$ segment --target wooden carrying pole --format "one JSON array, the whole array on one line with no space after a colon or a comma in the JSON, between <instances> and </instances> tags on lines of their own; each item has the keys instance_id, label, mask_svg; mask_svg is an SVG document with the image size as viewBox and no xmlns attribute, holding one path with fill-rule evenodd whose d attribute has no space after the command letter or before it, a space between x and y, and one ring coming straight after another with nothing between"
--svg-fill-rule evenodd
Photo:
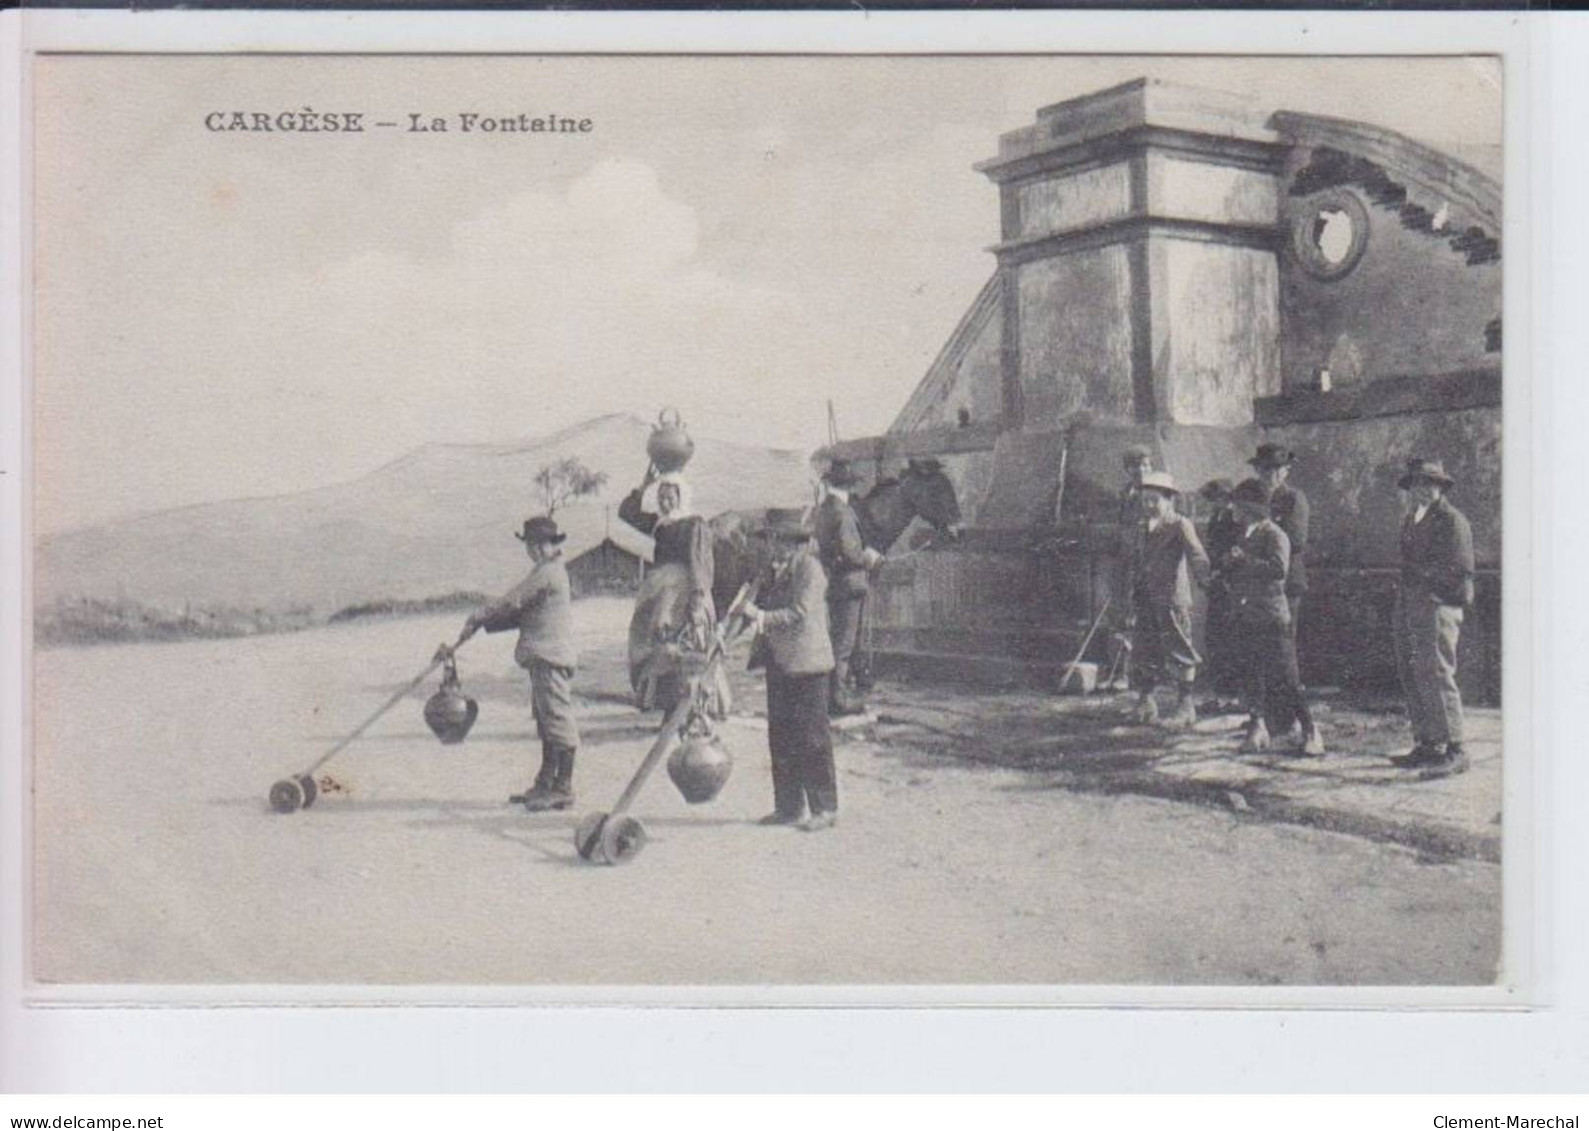
<instances>
[{"instance_id":1,"label":"wooden carrying pole","mask_svg":"<svg viewBox=\"0 0 1589 1131\"><path fill-rule=\"evenodd\" d=\"M1067 666L1062 676L1059 686L1061 691L1066 687L1076 668L1080 663L1093 637L1102 623L1112 601L1111 597L1106 599L1091 627L1085 636L1079 649L1074 658Z\"/></svg>"}]
</instances>

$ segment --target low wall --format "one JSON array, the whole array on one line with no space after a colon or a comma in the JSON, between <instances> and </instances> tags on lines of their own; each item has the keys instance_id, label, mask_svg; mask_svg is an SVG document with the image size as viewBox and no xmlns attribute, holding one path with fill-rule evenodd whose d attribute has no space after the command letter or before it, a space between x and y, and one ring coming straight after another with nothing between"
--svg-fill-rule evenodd
<instances>
[{"instance_id":1,"label":"low wall","mask_svg":"<svg viewBox=\"0 0 1589 1131\"><path fill-rule=\"evenodd\" d=\"M1084 550L1025 547L1007 537L979 546L972 531L972 547L919 550L903 562L886 567L877 578L869 604L869 643L880 670L903 670L977 683L1054 685L1061 671L1073 658L1102 602L1102 576L1113 566L1108 557ZM1309 684L1399 694L1392 635L1397 572L1393 567L1310 567L1310 591L1304 602L1299 641L1304 681ZM1459 649L1459 683L1467 702L1497 706L1501 699L1501 584L1498 570L1479 570L1475 604L1466 617ZM1102 664L1107 653L1103 632L1098 633L1084 658ZM1200 594L1193 614L1200 642L1206 610Z\"/></svg>"}]
</instances>

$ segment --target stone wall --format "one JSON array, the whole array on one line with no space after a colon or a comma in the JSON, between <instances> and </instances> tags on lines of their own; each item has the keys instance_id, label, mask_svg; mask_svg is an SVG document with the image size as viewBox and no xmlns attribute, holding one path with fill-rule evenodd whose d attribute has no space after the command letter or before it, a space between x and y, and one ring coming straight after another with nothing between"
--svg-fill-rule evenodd
<instances>
[{"instance_id":1,"label":"stone wall","mask_svg":"<svg viewBox=\"0 0 1589 1131\"><path fill-rule=\"evenodd\" d=\"M1285 388L1311 386L1317 368L1328 367L1334 388L1390 376L1426 375L1498 365L1498 353L1490 351L1485 328L1500 314L1501 263L1491 262L1473 265L1443 242L1402 226L1394 211L1375 208L1350 188L1335 191L1351 193L1362 202L1367 228L1360 260L1345 275L1331 279L1315 277L1289 248L1281 257L1280 292L1284 332L1280 340ZM1324 194L1314 194L1290 201L1287 211L1292 223L1305 223Z\"/></svg>"},{"instance_id":2,"label":"stone wall","mask_svg":"<svg viewBox=\"0 0 1589 1131\"><path fill-rule=\"evenodd\" d=\"M1082 410L1097 413L1109 419L1131 421L1135 412L1133 369L1132 273L1128 249L1118 245L1085 250L1012 268L1018 300L1019 378L1023 410L1023 427L1039 430L1058 429L1066 418Z\"/></svg>"},{"instance_id":3,"label":"stone wall","mask_svg":"<svg viewBox=\"0 0 1589 1131\"><path fill-rule=\"evenodd\" d=\"M1301 648L1305 678L1311 683L1397 689L1390 634L1402 499L1394 483L1408 457L1440 458L1459 482L1451 497L1473 523L1480 578L1462 640L1461 684L1475 702L1500 701L1501 430L1499 185L1450 157L1365 123L1256 110L1237 98L1142 80L1038 110L1035 123L1001 136L997 156L978 167L1001 187L999 266L886 436L842 443L834 450L876 476L896 471L906 456L937 456L956 485L969 531L960 545L925 544L921 528L905 532L873 600L875 646L968 670L1052 674L1067 661L1102 603L1127 445L1143 443L1189 493L1212 477L1242 478L1258 441L1281 442L1299 453L1293 476L1314 506Z\"/></svg>"}]
</instances>

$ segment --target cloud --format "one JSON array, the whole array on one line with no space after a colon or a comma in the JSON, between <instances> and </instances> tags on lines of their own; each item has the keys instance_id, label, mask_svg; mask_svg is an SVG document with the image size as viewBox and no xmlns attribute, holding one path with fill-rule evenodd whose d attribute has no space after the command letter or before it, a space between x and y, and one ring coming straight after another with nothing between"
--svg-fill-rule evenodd
<instances>
[{"instance_id":1,"label":"cloud","mask_svg":"<svg viewBox=\"0 0 1589 1131\"><path fill-rule=\"evenodd\" d=\"M434 440L475 441L519 438L616 408L650 413L666 400L702 404L739 386L746 362L801 319L799 302L777 288L730 276L701 259L697 211L666 191L655 168L635 160L603 160L556 191L523 191L459 217L451 224L444 254L418 255L402 239L307 269L272 268L241 279L194 271L160 294L139 299L138 348L128 352L121 391L105 390L112 401L141 397L149 423L112 441L122 455L138 443L160 444L161 477L142 484L135 466L126 482L95 487L94 509L122 509L188 497L293 490L354 476L408 448ZM135 414L127 404L99 406L103 421ZM163 412L147 413L150 401L163 401ZM171 395L173 380L185 390L180 400Z\"/></svg>"}]
</instances>

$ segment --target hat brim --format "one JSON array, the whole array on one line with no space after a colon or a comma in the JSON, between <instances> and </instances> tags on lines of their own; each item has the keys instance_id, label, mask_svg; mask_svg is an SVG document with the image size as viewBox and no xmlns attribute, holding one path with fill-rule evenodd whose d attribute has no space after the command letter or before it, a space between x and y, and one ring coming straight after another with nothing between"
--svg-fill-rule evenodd
<instances>
[{"instance_id":1,"label":"hat brim","mask_svg":"<svg viewBox=\"0 0 1589 1131\"><path fill-rule=\"evenodd\" d=\"M539 535L533 538L527 537L521 530L513 535L519 540L528 544L560 544L566 541L567 535L563 533L551 535Z\"/></svg>"},{"instance_id":2,"label":"hat brim","mask_svg":"<svg viewBox=\"0 0 1589 1131\"><path fill-rule=\"evenodd\" d=\"M1247 464L1257 469L1274 469L1291 466L1295 461L1295 456L1292 454L1283 459L1274 457L1262 458L1256 456L1248 459Z\"/></svg>"},{"instance_id":3,"label":"hat brim","mask_svg":"<svg viewBox=\"0 0 1589 1131\"><path fill-rule=\"evenodd\" d=\"M1453 486L1455 482L1451 477L1434 475L1421 473L1404 474L1398 481L1398 488L1405 490L1420 482L1428 482L1446 488Z\"/></svg>"},{"instance_id":4,"label":"hat brim","mask_svg":"<svg viewBox=\"0 0 1589 1131\"><path fill-rule=\"evenodd\" d=\"M1179 496L1181 492L1176 488L1159 485L1141 484L1140 490L1146 492L1155 492L1173 498Z\"/></svg>"}]
</instances>

